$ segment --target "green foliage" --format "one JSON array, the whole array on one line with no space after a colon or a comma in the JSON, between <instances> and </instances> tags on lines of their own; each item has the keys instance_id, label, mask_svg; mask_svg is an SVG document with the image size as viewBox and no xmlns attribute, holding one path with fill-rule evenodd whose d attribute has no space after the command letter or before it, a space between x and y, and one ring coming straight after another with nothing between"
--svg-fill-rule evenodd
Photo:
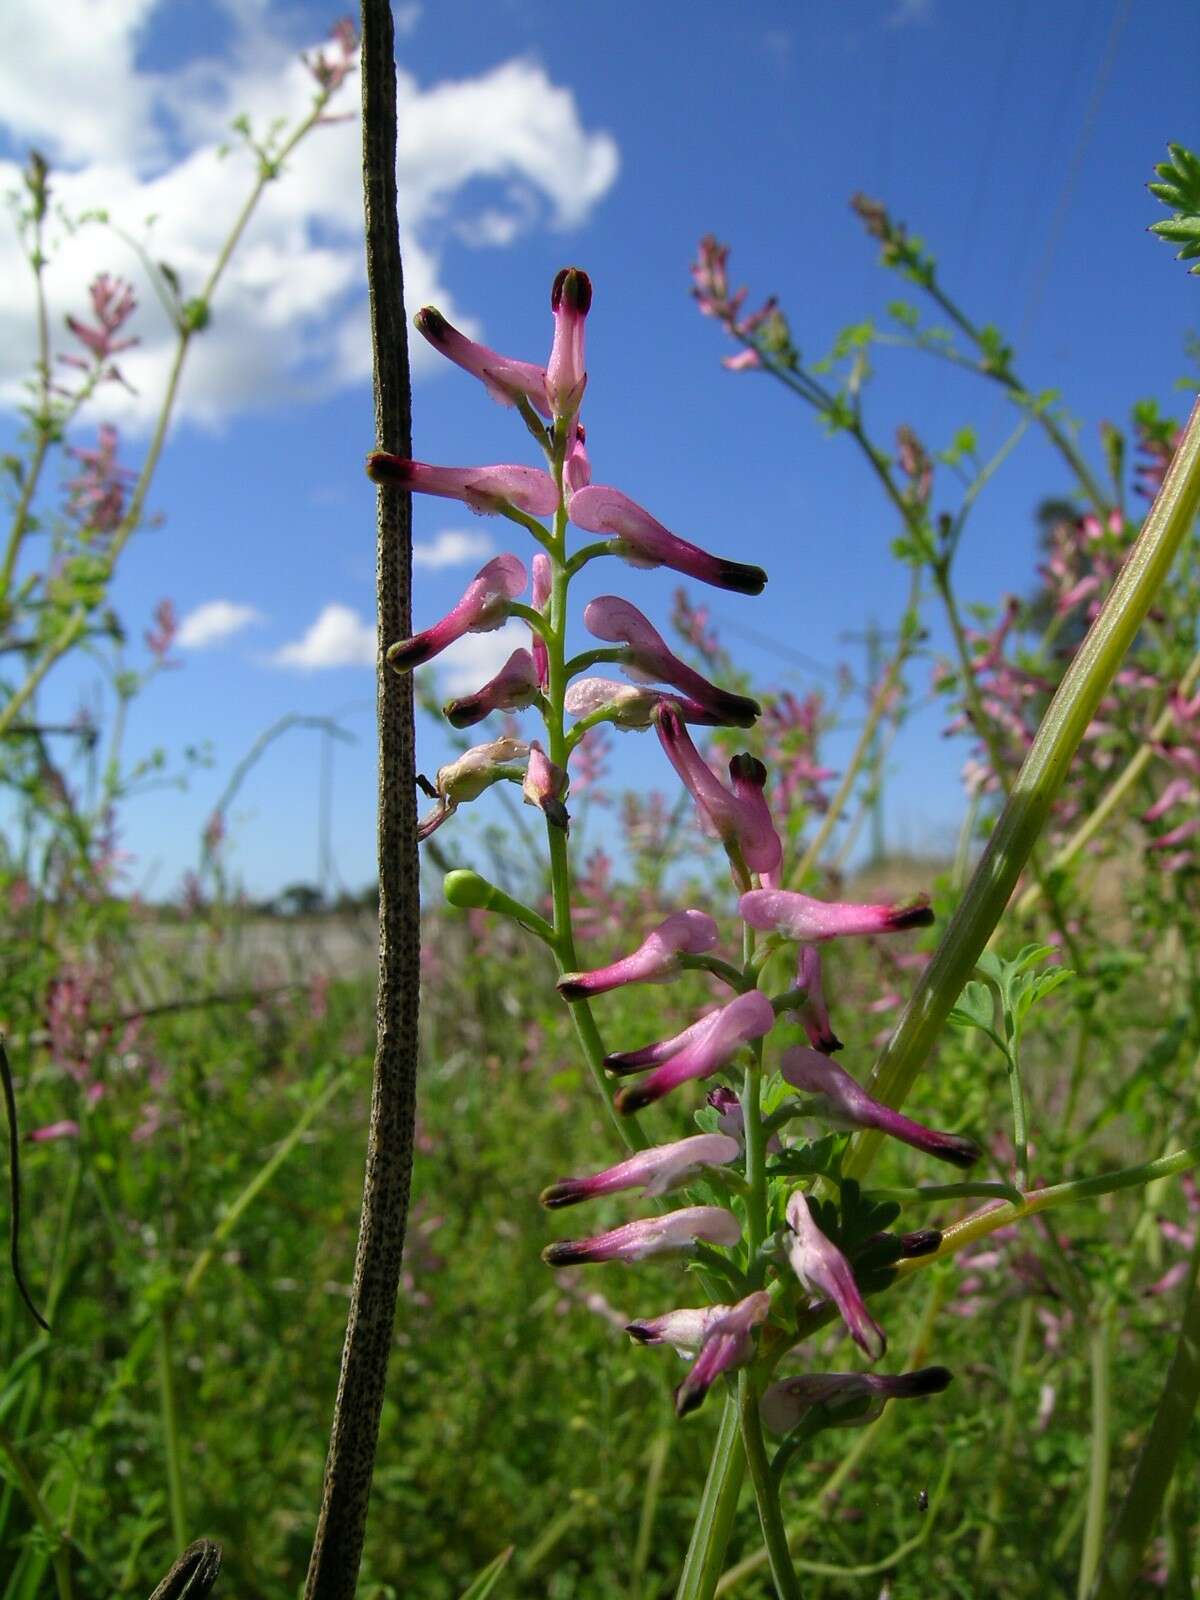
<instances>
[{"instance_id":1,"label":"green foliage","mask_svg":"<svg viewBox=\"0 0 1200 1600\"><path fill-rule=\"evenodd\" d=\"M1149 191L1174 213L1171 218L1150 224L1150 231L1168 242L1181 244L1176 259L1193 260L1200 255L1200 158L1185 146L1173 143L1168 145L1170 160L1155 167L1159 181L1148 184ZM1200 261L1188 270L1193 274L1200 274Z\"/></svg>"}]
</instances>

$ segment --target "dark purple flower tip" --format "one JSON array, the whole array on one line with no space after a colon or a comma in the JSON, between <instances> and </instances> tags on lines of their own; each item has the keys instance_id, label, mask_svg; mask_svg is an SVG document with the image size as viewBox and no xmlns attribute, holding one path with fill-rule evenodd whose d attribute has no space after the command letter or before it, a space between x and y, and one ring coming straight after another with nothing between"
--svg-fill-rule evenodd
<instances>
[{"instance_id":1,"label":"dark purple flower tip","mask_svg":"<svg viewBox=\"0 0 1200 1600\"><path fill-rule=\"evenodd\" d=\"M588 1247L588 1241L570 1240L556 1241L545 1247L541 1253L542 1260L548 1265L555 1267L587 1262L592 1259L592 1253Z\"/></svg>"},{"instance_id":2,"label":"dark purple flower tip","mask_svg":"<svg viewBox=\"0 0 1200 1600\"><path fill-rule=\"evenodd\" d=\"M928 1153L961 1169L968 1169L978 1161L983 1153L982 1148L974 1141L965 1137L945 1134L940 1135L927 1146Z\"/></svg>"},{"instance_id":3,"label":"dark purple flower tip","mask_svg":"<svg viewBox=\"0 0 1200 1600\"><path fill-rule=\"evenodd\" d=\"M539 804L549 823L558 828L565 834L569 833L569 814L565 805L558 799L550 795L540 800Z\"/></svg>"},{"instance_id":4,"label":"dark purple flower tip","mask_svg":"<svg viewBox=\"0 0 1200 1600\"><path fill-rule=\"evenodd\" d=\"M759 788L764 788L767 780L767 770L763 763L748 752L735 755L729 762L730 779L749 783Z\"/></svg>"},{"instance_id":5,"label":"dark purple flower tip","mask_svg":"<svg viewBox=\"0 0 1200 1600\"><path fill-rule=\"evenodd\" d=\"M708 1385L691 1384L686 1377L676 1388L673 1395L676 1418L682 1418L697 1409L703 1404L708 1392Z\"/></svg>"},{"instance_id":6,"label":"dark purple flower tip","mask_svg":"<svg viewBox=\"0 0 1200 1600\"><path fill-rule=\"evenodd\" d=\"M724 725L747 728L752 727L761 714L761 705L750 697L716 689L709 697L710 707L714 714L719 717Z\"/></svg>"},{"instance_id":7,"label":"dark purple flower tip","mask_svg":"<svg viewBox=\"0 0 1200 1600\"><path fill-rule=\"evenodd\" d=\"M557 980L556 986L563 999L569 1002L577 1001L587 998L592 989L583 975L569 974Z\"/></svg>"},{"instance_id":8,"label":"dark purple flower tip","mask_svg":"<svg viewBox=\"0 0 1200 1600\"><path fill-rule=\"evenodd\" d=\"M564 302L568 309L580 315L586 315L590 309L592 298L592 287L589 276L582 269L571 267L559 270L552 287L551 304L552 311L557 312Z\"/></svg>"},{"instance_id":9,"label":"dark purple flower tip","mask_svg":"<svg viewBox=\"0 0 1200 1600\"><path fill-rule=\"evenodd\" d=\"M640 1083L627 1086L618 1091L614 1099L614 1107L621 1116L634 1114L659 1099L664 1091L647 1083Z\"/></svg>"},{"instance_id":10,"label":"dark purple flower tip","mask_svg":"<svg viewBox=\"0 0 1200 1600\"><path fill-rule=\"evenodd\" d=\"M815 1027L810 1034L810 1042L813 1048L823 1054L832 1055L844 1048L843 1043L833 1031L831 1027Z\"/></svg>"},{"instance_id":11,"label":"dark purple flower tip","mask_svg":"<svg viewBox=\"0 0 1200 1600\"><path fill-rule=\"evenodd\" d=\"M436 642L425 632L407 640L398 641L389 647L386 653L386 659L389 666L398 673L404 674L423 664L439 653Z\"/></svg>"},{"instance_id":12,"label":"dark purple flower tip","mask_svg":"<svg viewBox=\"0 0 1200 1600\"><path fill-rule=\"evenodd\" d=\"M578 1203L588 1197L589 1189L586 1182L579 1180L563 1180L549 1186L540 1193L539 1200L542 1205L550 1209L555 1209Z\"/></svg>"},{"instance_id":13,"label":"dark purple flower tip","mask_svg":"<svg viewBox=\"0 0 1200 1600\"><path fill-rule=\"evenodd\" d=\"M942 1242L942 1234L939 1230L931 1228L899 1235L898 1239L901 1246L901 1255L905 1258L913 1258L935 1253Z\"/></svg>"},{"instance_id":14,"label":"dark purple flower tip","mask_svg":"<svg viewBox=\"0 0 1200 1600\"><path fill-rule=\"evenodd\" d=\"M896 1398L911 1398L943 1392L953 1380L953 1375L949 1369L941 1366L934 1366L891 1378L889 1384L890 1394Z\"/></svg>"},{"instance_id":15,"label":"dark purple flower tip","mask_svg":"<svg viewBox=\"0 0 1200 1600\"><path fill-rule=\"evenodd\" d=\"M915 902L909 905L894 908L888 916L886 926L891 931L932 925L935 920L935 916L926 896L922 896Z\"/></svg>"},{"instance_id":16,"label":"dark purple flower tip","mask_svg":"<svg viewBox=\"0 0 1200 1600\"><path fill-rule=\"evenodd\" d=\"M624 1076L645 1070L656 1063L652 1061L645 1061L640 1059L641 1052L630 1052L626 1053L611 1053L604 1058L604 1067L615 1076Z\"/></svg>"},{"instance_id":17,"label":"dark purple flower tip","mask_svg":"<svg viewBox=\"0 0 1200 1600\"><path fill-rule=\"evenodd\" d=\"M768 581L768 576L764 570L756 565L739 563L718 558L715 585L728 590L754 596L761 594Z\"/></svg>"},{"instance_id":18,"label":"dark purple flower tip","mask_svg":"<svg viewBox=\"0 0 1200 1600\"><path fill-rule=\"evenodd\" d=\"M625 1326L624 1331L637 1342L644 1345L655 1345L662 1342L661 1334L651 1325L643 1321L635 1321Z\"/></svg>"},{"instance_id":19,"label":"dark purple flower tip","mask_svg":"<svg viewBox=\"0 0 1200 1600\"><path fill-rule=\"evenodd\" d=\"M366 459L366 469L368 477L375 483L395 487L409 487L413 480L413 460L383 452L371 452Z\"/></svg>"},{"instance_id":20,"label":"dark purple flower tip","mask_svg":"<svg viewBox=\"0 0 1200 1600\"><path fill-rule=\"evenodd\" d=\"M419 332L432 343L441 344L445 342L450 326L442 314L434 306L425 306L418 311L414 319L414 324Z\"/></svg>"}]
</instances>

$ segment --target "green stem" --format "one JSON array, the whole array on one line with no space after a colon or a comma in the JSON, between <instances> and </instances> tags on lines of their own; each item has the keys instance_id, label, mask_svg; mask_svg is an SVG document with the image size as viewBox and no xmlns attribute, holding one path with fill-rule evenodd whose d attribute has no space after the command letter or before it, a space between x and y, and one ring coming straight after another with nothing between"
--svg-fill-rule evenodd
<instances>
[{"instance_id":1,"label":"green stem","mask_svg":"<svg viewBox=\"0 0 1200 1600\"><path fill-rule=\"evenodd\" d=\"M1179 1335L1160 1399L1125 1497L1102 1554L1090 1600L1127 1600L1138 1580L1146 1547L1159 1521L1166 1492L1185 1447L1200 1392L1200 1289L1197 1279L1200 1268L1200 1238L1190 1258L1190 1282Z\"/></svg>"},{"instance_id":2,"label":"green stem","mask_svg":"<svg viewBox=\"0 0 1200 1600\"><path fill-rule=\"evenodd\" d=\"M693 1528L691 1539L674 1600L712 1600L721 1574L746 1466L739 1428L739 1405L734 1393L727 1393L709 1468Z\"/></svg>"},{"instance_id":3,"label":"green stem","mask_svg":"<svg viewBox=\"0 0 1200 1600\"><path fill-rule=\"evenodd\" d=\"M184 1494L177 1403L173 1367L172 1313L165 1306L160 1313L158 1335L159 1377L168 1502L173 1544L179 1550L187 1544L187 1519Z\"/></svg>"},{"instance_id":4,"label":"green stem","mask_svg":"<svg viewBox=\"0 0 1200 1600\"><path fill-rule=\"evenodd\" d=\"M1050 811L1075 752L1193 522L1200 502L1200 405L1198 401L1145 525L1101 612L1090 629L1059 686L965 894L873 1071L870 1092L892 1107L899 1107L923 1066L948 1015L997 924ZM882 1138L878 1133L858 1136L846 1164L846 1174L861 1179L869 1169Z\"/></svg>"},{"instance_id":5,"label":"green stem","mask_svg":"<svg viewBox=\"0 0 1200 1600\"><path fill-rule=\"evenodd\" d=\"M1092 1379L1091 1442L1088 1497L1077 1589L1078 1600L1087 1600L1099 1562L1105 1524L1110 1458L1110 1378L1115 1305L1110 1301L1099 1310L1092 1333L1090 1354Z\"/></svg>"},{"instance_id":6,"label":"green stem","mask_svg":"<svg viewBox=\"0 0 1200 1600\"><path fill-rule=\"evenodd\" d=\"M800 1590L793 1566L779 1505L777 1480L772 1475L766 1454L758 1408L758 1397L752 1375L743 1370L738 1377L738 1397L742 1441L756 1500L773 1582L779 1600L800 1600Z\"/></svg>"},{"instance_id":7,"label":"green stem","mask_svg":"<svg viewBox=\"0 0 1200 1600\"><path fill-rule=\"evenodd\" d=\"M0 1424L0 1451L7 1459L33 1516L41 1528L53 1552L51 1558L59 1600L72 1600L72 1584L69 1554L64 1545L64 1537L47 1508L31 1472L21 1456L14 1441L4 1427Z\"/></svg>"},{"instance_id":8,"label":"green stem","mask_svg":"<svg viewBox=\"0 0 1200 1600\"><path fill-rule=\"evenodd\" d=\"M1031 1296L1021 1301L1018 1316L1017 1332L1013 1342L1006 1393L998 1446L991 1452L994 1466L984 1522L976 1548L976 1571L988 1571L998 1529L1006 1485L1012 1469L1012 1455L1023 1376L1032 1328L1035 1304Z\"/></svg>"}]
</instances>

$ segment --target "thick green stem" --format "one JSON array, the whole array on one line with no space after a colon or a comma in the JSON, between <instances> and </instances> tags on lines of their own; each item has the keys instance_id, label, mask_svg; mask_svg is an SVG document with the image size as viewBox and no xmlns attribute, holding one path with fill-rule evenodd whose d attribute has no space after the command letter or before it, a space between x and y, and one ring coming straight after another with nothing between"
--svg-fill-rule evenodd
<instances>
[{"instance_id":1,"label":"thick green stem","mask_svg":"<svg viewBox=\"0 0 1200 1600\"><path fill-rule=\"evenodd\" d=\"M1159 1403L1123 1503L1102 1554L1090 1600L1127 1600L1138 1580L1147 1544L1159 1522L1166 1493L1187 1441L1200 1392L1200 1249L1199 1238L1191 1254L1189 1288L1180 1332Z\"/></svg>"},{"instance_id":2,"label":"thick green stem","mask_svg":"<svg viewBox=\"0 0 1200 1600\"><path fill-rule=\"evenodd\" d=\"M707 1477L694 1524L691 1539L674 1600L712 1600L723 1566L746 1466L739 1428L739 1405L733 1392L726 1397Z\"/></svg>"},{"instance_id":3,"label":"thick green stem","mask_svg":"<svg viewBox=\"0 0 1200 1600\"><path fill-rule=\"evenodd\" d=\"M1059 686L965 894L873 1071L871 1093L892 1107L900 1106L928 1057L949 1013L1002 914L1053 804L1071 760L1193 522L1200 503L1200 401L1192 413L1174 459L1140 535L1101 612L1093 624ZM882 1136L872 1132L858 1137L846 1163L846 1175L862 1180L873 1160Z\"/></svg>"},{"instance_id":4,"label":"thick green stem","mask_svg":"<svg viewBox=\"0 0 1200 1600\"><path fill-rule=\"evenodd\" d=\"M738 1379L738 1399L743 1445L756 1500L773 1582L779 1600L800 1600L800 1590L793 1566L779 1504L777 1480L772 1475L766 1454L758 1408L758 1397L752 1375L744 1370Z\"/></svg>"}]
</instances>

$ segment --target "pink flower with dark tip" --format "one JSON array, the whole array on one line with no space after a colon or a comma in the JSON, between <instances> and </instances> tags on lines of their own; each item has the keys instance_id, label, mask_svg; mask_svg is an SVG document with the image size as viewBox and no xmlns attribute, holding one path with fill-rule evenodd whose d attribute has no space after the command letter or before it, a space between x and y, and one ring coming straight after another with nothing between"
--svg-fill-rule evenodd
<instances>
[{"instance_id":1,"label":"pink flower with dark tip","mask_svg":"<svg viewBox=\"0 0 1200 1600\"><path fill-rule=\"evenodd\" d=\"M613 1102L620 1113L631 1114L654 1102L686 1081L707 1077L727 1064L741 1046L768 1033L775 1023L775 1013L770 1001L761 991L752 990L734 999L705 1019L704 1025L694 1030L683 1048L658 1066L645 1079L620 1089Z\"/></svg>"},{"instance_id":2,"label":"pink flower with dark tip","mask_svg":"<svg viewBox=\"0 0 1200 1600\"><path fill-rule=\"evenodd\" d=\"M502 554L485 564L479 571L455 607L433 627L409 639L396 642L387 651L387 662L397 671L406 672L430 660L467 633L494 631L503 625L509 614L509 602L521 594L527 583L526 569L517 556L510 554Z\"/></svg>"},{"instance_id":3,"label":"pink flower with dark tip","mask_svg":"<svg viewBox=\"0 0 1200 1600\"><path fill-rule=\"evenodd\" d=\"M793 1235L788 1251L789 1260L798 1279L809 1292L828 1299L836 1306L852 1338L872 1361L880 1359L886 1348L886 1336L869 1314L856 1284L850 1264L842 1253L821 1230L813 1219L805 1196L797 1190L789 1199L785 1216Z\"/></svg>"},{"instance_id":4,"label":"pink flower with dark tip","mask_svg":"<svg viewBox=\"0 0 1200 1600\"><path fill-rule=\"evenodd\" d=\"M550 761L537 740L531 742L528 763L523 784L524 801L541 809L549 821L564 832L569 831L569 818L563 801L568 785L568 779L565 771Z\"/></svg>"},{"instance_id":5,"label":"pink flower with dark tip","mask_svg":"<svg viewBox=\"0 0 1200 1600\"><path fill-rule=\"evenodd\" d=\"M586 384L586 366L584 352L584 336L585 320L592 301L592 286L586 273L576 267L561 270L556 276L552 289L551 306L555 321L554 339L545 374L547 396L552 413L558 419L571 419L578 411Z\"/></svg>"},{"instance_id":6,"label":"pink flower with dark tip","mask_svg":"<svg viewBox=\"0 0 1200 1600\"><path fill-rule=\"evenodd\" d=\"M604 711L617 728L644 730L652 726L658 709L664 702L673 705L685 722L711 726L724 725L709 709L690 699L665 694L659 690L598 677L576 679L565 691L565 708L571 716L581 717Z\"/></svg>"},{"instance_id":7,"label":"pink flower with dark tip","mask_svg":"<svg viewBox=\"0 0 1200 1600\"><path fill-rule=\"evenodd\" d=\"M426 792L436 796L436 808L419 822L417 832L418 841L426 840L463 803L477 799L489 786L506 779L519 782L523 780L530 748L527 743L513 738L505 737L472 748L437 771L435 784L430 786L424 778L419 780Z\"/></svg>"},{"instance_id":8,"label":"pink flower with dark tip","mask_svg":"<svg viewBox=\"0 0 1200 1600\"><path fill-rule=\"evenodd\" d=\"M761 711L758 703L748 697L720 689L689 667L672 653L651 623L636 607L621 597L608 595L595 598L584 610L584 623L590 633L602 640L626 645L621 662L627 673L641 682L666 682L710 710L724 724L750 727Z\"/></svg>"},{"instance_id":9,"label":"pink flower with dark tip","mask_svg":"<svg viewBox=\"0 0 1200 1600\"><path fill-rule=\"evenodd\" d=\"M453 699L442 706L443 714L454 727L463 728L475 724L494 712L522 709L533 703L540 689L533 658L530 651L520 648L513 652L499 672L472 695Z\"/></svg>"},{"instance_id":10,"label":"pink flower with dark tip","mask_svg":"<svg viewBox=\"0 0 1200 1600\"><path fill-rule=\"evenodd\" d=\"M735 756L730 763L733 792L725 788L696 748L686 730L681 716L669 702L663 701L656 718L660 743L685 787L695 801L703 823L729 848L739 849L746 868L770 880L778 872L782 858L782 847L768 810L763 792L766 778L765 768L750 754Z\"/></svg>"},{"instance_id":11,"label":"pink flower with dark tip","mask_svg":"<svg viewBox=\"0 0 1200 1600\"><path fill-rule=\"evenodd\" d=\"M558 981L557 988L566 1000L576 1000L590 997L632 982L663 982L673 978L680 970L680 956L699 955L711 950L719 939L719 931L714 919L702 911L688 909L671 915L655 928L635 951L606 967L591 971L564 974Z\"/></svg>"},{"instance_id":12,"label":"pink flower with dark tip","mask_svg":"<svg viewBox=\"0 0 1200 1600\"><path fill-rule=\"evenodd\" d=\"M482 382L490 396L503 405L512 406L523 396L545 417L552 416L546 388L546 369L536 364L507 357L471 340L460 332L433 306L424 306L414 316L414 325L426 340L445 357Z\"/></svg>"},{"instance_id":13,"label":"pink flower with dark tip","mask_svg":"<svg viewBox=\"0 0 1200 1600\"><path fill-rule=\"evenodd\" d=\"M552 570L548 555L540 551L532 557L532 584L531 603L533 608L546 617L552 584ZM546 642L538 632L532 632L531 651L539 686L543 691L547 690L549 682L549 662Z\"/></svg>"},{"instance_id":14,"label":"pink flower with dark tip","mask_svg":"<svg viewBox=\"0 0 1200 1600\"><path fill-rule=\"evenodd\" d=\"M739 902L739 915L751 926L759 930L777 932L802 943L817 943L846 935L877 934L930 925L935 920L926 896L904 905L888 904L864 905L826 902L798 893L775 889L759 889L744 893Z\"/></svg>"},{"instance_id":15,"label":"pink flower with dark tip","mask_svg":"<svg viewBox=\"0 0 1200 1600\"><path fill-rule=\"evenodd\" d=\"M480 514L501 514L509 505L537 518L552 514L558 506L558 490L549 474L541 470L517 464L492 465L473 467L443 467L430 465L382 452L374 452L367 457L367 475L377 484L461 501Z\"/></svg>"},{"instance_id":16,"label":"pink flower with dark tip","mask_svg":"<svg viewBox=\"0 0 1200 1600\"><path fill-rule=\"evenodd\" d=\"M836 1126L852 1129L874 1129L959 1168L969 1168L982 1154L981 1148L968 1138L928 1129L874 1099L836 1062L827 1055L802 1047L794 1047L784 1052L778 1068L787 1082L803 1092L819 1097L821 1103L818 1114Z\"/></svg>"},{"instance_id":17,"label":"pink flower with dark tip","mask_svg":"<svg viewBox=\"0 0 1200 1600\"><path fill-rule=\"evenodd\" d=\"M617 553L633 565L652 568L664 566L722 589L753 595L761 593L768 579L762 568L719 558L676 536L620 490L604 485L589 485L567 496L570 520L584 531L612 535L617 542Z\"/></svg>"},{"instance_id":18,"label":"pink flower with dark tip","mask_svg":"<svg viewBox=\"0 0 1200 1600\"><path fill-rule=\"evenodd\" d=\"M698 1206L670 1212L660 1216L633 1221L591 1238L557 1241L543 1249L542 1258L552 1267L617 1260L633 1263L655 1254L689 1250L696 1241L702 1241L729 1248L741 1241L741 1227L732 1213L720 1207Z\"/></svg>"},{"instance_id":19,"label":"pink flower with dark tip","mask_svg":"<svg viewBox=\"0 0 1200 1600\"><path fill-rule=\"evenodd\" d=\"M733 1308L726 1305L711 1305L706 1307L677 1309L653 1318L636 1320L626 1325L625 1330L636 1342L649 1346L669 1345L684 1354L694 1355L700 1349L710 1328Z\"/></svg>"},{"instance_id":20,"label":"pink flower with dark tip","mask_svg":"<svg viewBox=\"0 0 1200 1600\"><path fill-rule=\"evenodd\" d=\"M773 1433L787 1433L804 1421L816 1406L824 1407L830 1415L829 1426L848 1427L865 1425L879 1416L888 1400L921 1397L944 1391L952 1380L952 1374L945 1367L935 1366L895 1376L860 1373L807 1373L788 1378L769 1387L763 1395L760 1410L763 1422Z\"/></svg>"},{"instance_id":21,"label":"pink flower with dark tip","mask_svg":"<svg viewBox=\"0 0 1200 1600\"><path fill-rule=\"evenodd\" d=\"M718 1013L718 1008L705 1014L691 1025L672 1037L626 1052L611 1053L605 1056L604 1063L607 1069L617 1074L629 1074L666 1061L699 1038Z\"/></svg>"},{"instance_id":22,"label":"pink flower with dark tip","mask_svg":"<svg viewBox=\"0 0 1200 1600\"><path fill-rule=\"evenodd\" d=\"M798 1014L813 1048L825 1054L830 1054L842 1048L842 1043L833 1031L823 991L820 950L816 945L806 945L801 947L797 973L797 986L806 990L805 1003Z\"/></svg>"},{"instance_id":23,"label":"pink flower with dark tip","mask_svg":"<svg viewBox=\"0 0 1200 1600\"><path fill-rule=\"evenodd\" d=\"M684 1416L701 1404L713 1382L722 1374L753 1359L754 1350L753 1329L766 1320L771 1308L770 1295L764 1291L757 1291L744 1298L709 1325L699 1354L690 1371L674 1392L676 1416Z\"/></svg>"},{"instance_id":24,"label":"pink flower with dark tip","mask_svg":"<svg viewBox=\"0 0 1200 1600\"><path fill-rule=\"evenodd\" d=\"M587 1178L561 1180L543 1191L539 1201L549 1208L559 1208L608 1194L639 1187L646 1198L658 1197L683 1184L700 1168L725 1164L735 1159L741 1151L737 1140L721 1134L699 1134L677 1141L639 1151L621 1162Z\"/></svg>"}]
</instances>

